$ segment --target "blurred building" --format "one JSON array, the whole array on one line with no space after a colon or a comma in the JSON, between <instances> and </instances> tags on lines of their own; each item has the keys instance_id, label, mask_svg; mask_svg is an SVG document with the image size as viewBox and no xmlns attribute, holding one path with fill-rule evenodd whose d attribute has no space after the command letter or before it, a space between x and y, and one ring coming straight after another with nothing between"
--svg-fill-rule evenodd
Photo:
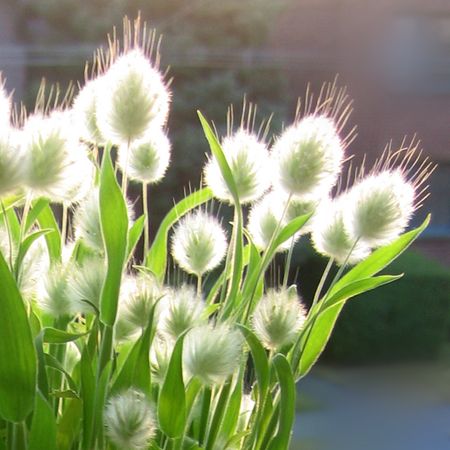
<instances>
[{"instance_id":1,"label":"blurred building","mask_svg":"<svg viewBox=\"0 0 450 450\"><path fill-rule=\"evenodd\" d=\"M374 160L391 138L399 145L404 135L417 135L422 141L425 154L429 156L439 165L430 182L431 197L419 215L423 217L425 210L432 210L432 222L418 246L427 253L450 265L450 2L446 0L379 0L375 2L368 0L292 0L273 26L269 47L288 72L292 93L303 94L305 83L310 82L317 91L322 82L330 80L339 72L341 82L348 85L350 94L355 100L352 121L358 125L358 136L351 149L360 161L363 154L367 154L369 162Z\"/></svg>"}]
</instances>

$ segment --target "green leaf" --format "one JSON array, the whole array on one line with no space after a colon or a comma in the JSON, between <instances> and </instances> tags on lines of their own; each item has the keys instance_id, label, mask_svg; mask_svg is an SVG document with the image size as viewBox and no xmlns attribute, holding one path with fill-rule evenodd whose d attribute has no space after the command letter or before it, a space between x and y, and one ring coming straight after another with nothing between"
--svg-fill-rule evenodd
<instances>
[{"instance_id":1,"label":"green leaf","mask_svg":"<svg viewBox=\"0 0 450 450\"><path fill-rule=\"evenodd\" d=\"M62 330L50 327L47 327L42 329L43 337L43 342L53 344L63 344L77 340L81 337L86 336L90 332L76 334L67 332Z\"/></svg>"},{"instance_id":2,"label":"green leaf","mask_svg":"<svg viewBox=\"0 0 450 450\"><path fill-rule=\"evenodd\" d=\"M79 436L80 432L80 425L82 416L83 405L81 399L68 399L65 403L65 407L61 417L58 422L57 437L57 450L68 450L72 449L72 444L75 438Z\"/></svg>"},{"instance_id":3,"label":"green leaf","mask_svg":"<svg viewBox=\"0 0 450 450\"><path fill-rule=\"evenodd\" d=\"M279 419L278 429L276 434L271 441L267 450L275 450L288 449L289 447L290 438L295 418L295 412L296 394L294 378L289 363L283 355L277 354L273 359L272 363L275 369L280 388L280 396Z\"/></svg>"},{"instance_id":4,"label":"green leaf","mask_svg":"<svg viewBox=\"0 0 450 450\"><path fill-rule=\"evenodd\" d=\"M48 250L51 261L61 261L61 237L59 227L52 210L48 203L42 208L37 216L37 220L41 229L49 229L54 231L45 235Z\"/></svg>"},{"instance_id":5,"label":"green leaf","mask_svg":"<svg viewBox=\"0 0 450 450\"><path fill-rule=\"evenodd\" d=\"M72 378L69 374L63 367L59 361L56 358L49 354L45 354L44 357L46 366L53 369L58 371L64 375L70 389L75 392L78 392L78 388L76 384Z\"/></svg>"},{"instance_id":6,"label":"green leaf","mask_svg":"<svg viewBox=\"0 0 450 450\"><path fill-rule=\"evenodd\" d=\"M423 232L430 222L430 215L428 215L424 222L417 228L402 235L393 242L376 250L367 258L355 266L348 272L334 285L329 294L334 294L348 284L355 281L371 277L383 269L404 252L419 235Z\"/></svg>"},{"instance_id":7,"label":"green leaf","mask_svg":"<svg viewBox=\"0 0 450 450\"><path fill-rule=\"evenodd\" d=\"M1 288L0 299L0 310L3 318L0 330L0 416L12 422L19 422L24 420L32 410L34 406L37 377L37 357L24 303L13 277L3 256L0 251L0 284Z\"/></svg>"},{"instance_id":8,"label":"green leaf","mask_svg":"<svg viewBox=\"0 0 450 450\"><path fill-rule=\"evenodd\" d=\"M44 397L40 392L37 392L34 412L30 432L28 450L56 450L56 423L52 408Z\"/></svg>"},{"instance_id":9,"label":"green leaf","mask_svg":"<svg viewBox=\"0 0 450 450\"><path fill-rule=\"evenodd\" d=\"M45 198L40 198L35 201L34 201L26 219L26 224L25 231L28 232L33 225L37 219L42 210L49 205L49 200Z\"/></svg>"},{"instance_id":10,"label":"green leaf","mask_svg":"<svg viewBox=\"0 0 450 450\"><path fill-rule=\"evenodd\" d=\"M161 429L165 434L171 438L180 438L183 434L185 428L186 416L186 404L185 389L183 379L182 357L184 334L178 338L172 353L167 371L159 397L158 406L158 418Z\"/></svg>"},{"instance_id":11,"label":"green leaf","mask_svg":"<svg viewBox=\"0 0 450 450\"><path fill-rule=\"evenodd\" d=\"M142 215L134 222L129 231L128 236L128 245L126 254L127 254L126 260L128 261L131 257L138 242L142 234L144 228L145 222L145 217L146 216Z\"/></svg>"},{"instance_id":12,"label":"green leaf","mask_svg":"<svg viewBox=\"0 0 450 450\"><path fill-rule=\"evenodd\" d=\"M268 389L270 381L270 373L269 364L266 352L263 346L253 332L243 325L237 323L237 326L245 338L250 350L255 368L257 383L258 381L257 388L259 400L260 401L264 398Z\"/></svg>"},{"instance_id":13,"label":"green leaf","mask_svg":"<svg viewBox=\"0 0 450 450\"><path fill-rule=\"evenodd\" d=\"M372 288L371 283L377 283L381 285L395 280L383 277L372 278L374 282L366 281L385 267L407 249L426 227L429 222L429 215L421 226L400 236L392 243L375 251L365 260L354 267L333 286L322 301L328 308L314 318L310 331L307 326L301 338L302 346L298 374L301 377L307 374L322 352L326 345L339 315L346 302L345 295L351 296L359 294L358 290L365 288L367 290L377 287L375 284Z\"/></svg>"},{"instance_id":14,"label":"green leaf","mask_svg":"<svg viewBox=\"0 0 450 450\"><path fill-rule=\"evenodd\" d=\"M383 285L388 284L401 278L403 274L397 275L383 275L360 280L350 283L326 299L322 308L322 312L328 308L345 301L355 296L374 289Z\"/></svg>"},{"instance_id":15,"label":"green leaf","mask_svg":"<svg viewBox=\"0 0 450 450\"><path fill-rule=\"evenodd\" d=\"M102 235L106 251L107 261L107 271L101 293L100 310L100 318L103 323L112 327L116 319L121 278L125 260L127 247L128 227L128 221L127 208L121 191L116 179L113 168L109 149L105 149L103 157L100 179L99 198Z\"/></svg>"},{"instance_id":16,"label":"green leaf","mask_svg":"<svg viewBox=\"0 0 450 450\"><path fill-rule=\"evenodd\" d=\"M238 190L231 170L218 140L208 123L199 110L197 112L205 135L209 144L211 151L219 166L222 175L232 196L235 210L233 227L234 239L231 285L226 300L227 304L231 305L235 304L242 276L243 262L243 220L241 204L240 203Z\"/></svg>"},{"instance_id":17,"label":"green leaf","mask_svg":"<svg viewBox=\"0 0 450 450\"><path fill-rule=\"evenodd\" d=\"M96 391L95 384L95 378L90 358L86 346L81 355L80 373L81 377L81 397L83 401L82 405L83 409L83 418L82 422L83 430L82 436L83 440L82 450L88 450L92 448L92 443L94 428L94 415Z\"/></svg>"},{"instance_id":18,"label":"green leaf","mask_svg":"<svg viewBox=\"0 0 450 450\"><path fill-rule=\"evenodd\" d=\"M194 192L180 201L170 210L161 223L150 249L145 258L145 265L157 278L161 283L164 279L166 270L167 260L168 235L171 228L180 218L191 210L205 203L213 198L212 192L208 187Z\"/></svg>"}]
</instances>

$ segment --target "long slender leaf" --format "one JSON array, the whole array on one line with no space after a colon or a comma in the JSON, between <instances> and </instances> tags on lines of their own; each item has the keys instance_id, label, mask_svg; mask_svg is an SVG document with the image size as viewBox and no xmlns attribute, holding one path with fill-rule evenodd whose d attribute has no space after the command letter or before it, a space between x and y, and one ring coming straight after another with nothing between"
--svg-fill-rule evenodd
<instances>
[{"instance_id":1,"label":"long slender leaf","mask_svg":"<svg viewBox=\"0 0 450 450\"><path fill-rule=\"evenodd\" d=\"M47 327L42 330L43 336L43 342L53 344L63 344L77 340L81 337L85 336L90 332L82 333L71 333L55 328Z\"/></svg>"},{"instance_id":2,"label":"long slender leaf","mask_svg":"<svg viewBox=\"0 0 450 450\"><path fill-rule=\"evenodd\" d=\"M37 357L24 303L13 277L3 256L0 251L0 284L1 288L0 299L0 309L3 319L0 328L0 416L7 420L14 422L19 422L25 419L34 407L37 376Z\"/></svg>"},{"instance_id":3,"label":"long slender leaf","mask_svg":"<svg viewBox=\"0 0 450 450\"><path fill-rule=\"evenodd\" d=\"M127 247L128 229L128 221L127 208L121 191L115 176L111 160L110 152L107 148L104 153L103 157L99 195L101 227L107 258L107 272L104 283L102 288L100 306L100 317L102 322L111 327L114 325L116 319L121 278L125 260Z\"/></svg>"},{"instance_id":4,"label":"long slender leaf","mask_svg":"<svg viewBox=\"0 0 450 450\"><path fill-rule=\"evenodd\" d=\"M56 450L56 435L57 431L56 427L56 423L52 408L44 397L40 392L37 392L36 401L31 427L28 448L28 450Z\"/></svg>"},{"instance_id":5,"label":"long slender leaf","mask_svg":"<svg viewBox=\"0 0 450 450\"><path fill-rule=\"evenodd\" d=\"M127 262L131 258L134 250L142 234L144 228L145 222L145 217L146 216L142 215L134 222L130 229L128 234L128 238L127 257L126 256Z\"/></svg>"},{"instance_id":6,"label":"long slender leaf","mask_svg":"<svg viewBox=\"0 0 450 450\"><path fill-rule=\"evenodd\" d=\"M163 432L171 438L180 438L183 434L185 428L186 416L186 404L185 389L183 379L182 357L184 334L178 338L174 348L172 354L164 381L159 397L158 406L158 417L160 426Z\"/></svg>"},{"instance_id":7,"label":"long slender leaf","mask_svg":"<svg viewBox=\"0 0 450 450\"><path fill-rule=\"evenodd\" d=\"M61 237L59 227L52 210L48 202L41 210L37 216L37 220L41 229L50 229L54 231L45 235L48 250L51 261L61 261Z\"/></svg>"}]
</instances>

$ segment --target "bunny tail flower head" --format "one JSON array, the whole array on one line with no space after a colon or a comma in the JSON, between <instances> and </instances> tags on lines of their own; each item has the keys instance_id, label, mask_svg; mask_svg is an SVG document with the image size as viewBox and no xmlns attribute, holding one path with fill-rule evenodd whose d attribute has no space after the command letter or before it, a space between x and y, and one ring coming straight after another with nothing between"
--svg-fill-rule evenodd
<instances>
[{"instance_id":1,"label":"bunny tail flower head","mask_svg":"<svg viewBox=\"0 0 450 450\"><path fill-rule=\"evenodd\" d=\"M256 307L253 315L252 322L255 332L268 349L276 350L285 345L293 342L302 328L306 319L306 312L298 297L295 285L290 288L278 290L269 290Z\"/></svg>"},{"instance_id":2,"label":"bunny tail flower head","mask_svg":"<svg viewBox=\"0 0 450 450\"><path fill-rule=\"evenodd\" d=\"M122 171L127 173L130 178L146 184L156 183L162 179L169 165L171 152L171 145L169 139L162 129L155 128L146 136L134 142L130 146L122 144L119 148L119 155L118 162Z\"/></svg>"},{"instance_id":3,"label":"bunny tail flower head","mask_svg":"<svg viewBox=\"0 0 450 450\"><path fill-rule=\"evenodd\" d=\"M350 263L355 264L368 256L370 252L370 248L355 238L349 231L345 225L344 219L350 207L350 202L348 196L344 194L336 199L323 201L319 206L313 221L312 235L311 236L313 245L318 252L323 255L335 259L338 264Z\"/></svg>"},{"instance_id":4,"label":"bunny tail flower head","mask_svg":"<svg viewBox=\"0 0 450 450\"><path fill-rule=\"evenodd\" d=\"M198 378L204 385L219 385L224 383L233 373L238 367L242 351L242 337L239 331L231 329L223 323L214 327L211 325L204 325L193 328L187 334L184 342L183 355L184 366L190 376Z\"/></svg>"},{"instance_id":5,"label":"bunny tail flower head","mask_svg":"<svg viewBox=\"0 0 450 450\"><path fill-rule=\"evenodd\" d=\"M194 326L201 324L202 320L202 313L204 309L204 303L200 296L198 296L192 286L184 285L177 289L170 290L161 303L160 329L160 333L170 339L175 340L185 331Z\"/></svg>"},{"instance_id":6,"label":"bunny tail flower head","mask_svg":"<svg viewBox=\"0 0 450 450\"><path fill-rule=\"evenodd\" d=\"M99 78L88 81L75 98L72 106L74 125L78 133L80 138L84 141L95 144L101 144L104 140L98 127L96 108L98 86L102 81L100 76Z\"/></svg>"},{"instance_id":7,"label":"bunny tail flower head","mask_svg":"<svg viewBox=\"0 0 450 450\"><path fill-rule=\"evenodd\" d=\"M387 244L401 234L406 228L415 209L415 191L413 183L408 181L400 170L388 170L370 175L355 184L348 193L348 205L344 217L345 223L352 237L371 247L376 247Z\"/></svg>"},{"instance_id":8,"label":"bunny tail flower head","mask_svg":"<svg viewBox=\"0 0 450 450\"><path fill-rule=\"evenodd\" d=\"M22 135L22 151L26 158L25 165L25 180L26 184L35 196L45 196L56 202L72 202L80 200L78 192L86 193L93 176L93 167L88 158L84 147L80 145L75 135L72 131L71 114L67 111L55 111L49 117L38 114L30 116L23 127Z\"/></svg>"},{"instance_id":9,"label":"bunny tail flower head","mask_svg":"<svg viewBox=\"0 0 450 450\"><path fill-rule=\"evenodd\" d=\"M150 440L155 436L157 428L153 410L148 400L142 392L135 390L129 389L110 398L106 406L104 414L104 421L107 437L116 448L126 450L143 450L148 448Z\"/></svg>"},{"instance_id":10,"label":"bunny tail flower head","mask_svg":"<svg viewBox=\"0 0 450 450\"><path fill-rule=\"evenodd\" d=\"M20 146L19 132L8 127L6 130L0 130L0 198L20 188L24 177L24 162L25 158Z\"/></svg>"},{"instance_id":11,"label":"bunny tail flower head","mask_svg":"<svg viewBox=\"0 0 450 450\"><path fill-rule=\"evenodd\" d=\"M97 123L102 136L108 141L115 144L123 144L127 145L144 136L153 128L163 127L166 122L169 110L170 95L160 72L154 67L141 49L135 48L118 57L99 82L98 90L96 99Z\"/></svg>"},{"instance_id":12,"label":"bunny tail flower head","mask_svg":"<svg viewBox=\"0 0 450 450\"><path fill-rule=\"evenodd\" d=\"M286 224L285 215L285 205L283 197L279 195L275 192L271 192L253 205L249 213L248 226L248 230L253 241L256 247L261 250L265 250L269 245L273 239L276 231ZM278 251L284 251L288 250L291 244L291 239L278 246Z\"/></svg>"},{"instance_id":13,"label":"bunny tail flower head","mask_svg":"<svg viewBox=\"0 0 450 450\"><path fill-rule=\"evenodd\" d=\"M227 247L226 234L219 222L212 216L198 209L196 212L188 214L180 221L175 230L172 240L172 256L181 268L188 273L200 276L207 272L211 271L219 265L225 255Z\"/></svg>"},{"instance_id":14,"label":"bunny tail flower head","mask_svg":"<svg viewBox=\"0 0 450 450\"><path fill-rule=\"evenodd\" d=\"M223 151L231 170L237 189L240 202L243 204L249 203L258 199L269 189L271 182L271 165L268 150L266 146L262 141L258 140L257 136L248 132L241 128L239 131L223 140L222 145ZM222 175L218 162L214 157L211 157L205 167L204 171L206 184L211 188L215 196L221 200L233 203L233 198Z\"/></svg>"},{"instance_id":15,"label":"bunny tail flower head","mask_svg":"<svg viewBox=\"0 0 450 450\"><path fill-rule=\"evenodd\" d=\"M311 196L315 197L327 194L336 183L344 158L344 147L340 139L335 125L332 119L321 115L305 117L298 122L286 129L276 141L272 149L273 164L276 175L274 184L293 196Z\"/></svg>"}]
</instances>

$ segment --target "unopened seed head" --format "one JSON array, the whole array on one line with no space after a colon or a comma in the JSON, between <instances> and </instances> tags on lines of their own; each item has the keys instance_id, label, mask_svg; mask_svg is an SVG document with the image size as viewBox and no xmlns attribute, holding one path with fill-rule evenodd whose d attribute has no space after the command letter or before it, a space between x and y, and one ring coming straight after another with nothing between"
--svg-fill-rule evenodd
<instances>
[{"instance_id":1,"label":"unopened seed head","mask_svg":"<svg viewBox=\"0 0 450 450\"><path fill-rule=\"evenodd\" d=\"M341 169L344 156L343 146L339 137L335 126L332 120L323 116L308 116L286 129L275 142L272 151L273 166L276 173L274 185L295 196L307 196L318 197L328 194L336 182Z\"/></svg>"},{"instance_id":2,"label":"unopened seed head","mask_svg":"<svg viewBox=\"0 0 450 450\"><path fill-rule=\"evenodd\" d=\"M228 163L235 182L240 202L244 204L252 202L261 197L270 187L272 178L271 175L272 171L268 149L264 143L257 138L257 136L242 129L235 133L235 134L225 138L222 143L222 148ZM218 162L214 157L211 157L204 169L206 184L211 188L214 194L218 199L233 203L233 198L222 175Z\"/></svg>"},{"instance_id":3,"label":"unopened seed head","mask_svg":"<svg viewBox=\"0 0 450 450\"><path fill-rule=\"evenodd\" d=\"M153 378L160 384L162 384L165 378L174 346L174 341L166 339L160 336L156 336L152 343L152 346L150 350L150 357L151 367Z\"/></svg>"},{"instance_id":4,"label":"unopened seed head","mask_svg":"<svg viewBox=\"0 0 450 450\"><path fill-rule=\"evenodd\" d=\"M201 325L190 330L187 334L184 342L183 355L184 366L190 376L198 378L204 385L219 385L224 383L234 372L238 368L242 350L242 336L238 331L230 328L227 325L222 324L214 326L211 325Z\"/></svg>"},{"instance_id":5,"label":"unopened seed head","mask_svg":"<svg viewBox=\"0 0 450 450\"><path fill-rule=\"evenodd\" d=\"M227 244L225 232L216 218L198 209L196 212L190 213L181 219L176 228L172 240L172 255L175 260L182 269L189 273L197 275L201 275L212 270L218 266L224 258L227 248Z\"/></svg>"},{"instance_id":6,"label":"unopened seed head","mask_svg":"<svg viewBox=\"0 0 450 450\"><path fill-rule=\"evenodd\" d=\"M313 228L311 238L315 249L321 254L328 257L334 258L339 265L345 262L352 264L359 262L368 256L370 252L370 248L353 236L346 227L344 219L348 213L348 199L345 194L337 199L323 201L318 208L313 223Z\"/></svg>"},{"instance_id":7,"label":"unopened seed head","mask_svg":"<svg viewBox=\"0 0 450 450\"><path fill-rule=\"evenodd\" d=\"M143 450L148 448L151 439L155 436L157 427L152 406L146 397L142 392L133 389L129 389L116 395L109 399L104 412L104 420L107 437L115 447L126 450Z\"/></svg>"},{"instance_id":8,"label":"unopened seed head","mask_svg":"<svg viewBox=\"0 0 450 450\"><path fill-rule=\"evenodd\" d=\"M254 204L250 210L247 227L251 237L256 247L261 250L265 250L273 240L276 232L280 230L287 223L284 211L285 208L284 199L275 192L271 192ZM277 251L285 251L289 249L292 242L290 238L278 247Z\"/></svg>"},{"instance_id":9,"label":"unopened seed head","mask_svg":"<svg viewBox=\"0 0 450 450\"><path fill-rule=\"evenodd\" d=\"M347 206L344 220L352 237L371 247L376 247L387 244L401 234L407 226L414 211L415 190L413 184L407 181L399 170L391 170L368 176L354 185L349 192Z\"/></svg>"},{"instance_id":10,"label":"unopened seed head","mask_svg":"<svg viewBox=\"0 0 450 450\"><path fill-rule=\"evenodd\" d=\"M108 141L117 145L130 143L145 136L153 128L163 127L167 119L169 108L170 95L160 72L155 68L151 64L140 49L134 49L118 58L102 78L99 84L96 103L97 113L97 123L102 136Z\"/></svg>"},{"instance_id":11,"label":"unopened seed head","mask_svg":"<svg viewBox=\"0 0 450 450\"><path fill-rule=\"evenodd\" d=\"M279 290L270 290L265 294L256 307L252 319L252 324L256 334L268 349L276 350L285 345L293 343L298 335L303 326L306 319L306 312L295 290L283 288Z\"/></svg>"},{"instance_id":12,"label":"unopened seed head","mask_svg":"<svg viewBox=\"0 0 450 450\"><path fill-rule=\"evenodd\" d=\"M124 144L119 147L119 154L118 163L123 172L127 166L127 173L130 178L139 182L151 184L159 182L164 176L169 165L171 152L171 145L168 137L161 129L155 128L144 137L134 142L130 145Z\"/></svg>"},{"instance_id":13,"label":"unopened seed head","mask_svg":"<svg viewBox=\"0 0 450 450\"><path fill-rule=\"evenodd\" d=\"M192 327L200 324L204 321L202 318L202 313L204 309L204 303L202 299L196 292L192 286L184 285L177 289L171 289L161 301L161 314L159 322L159 331L169 339L175 340L185 331Z\"/></svg>"}]
</instances>

